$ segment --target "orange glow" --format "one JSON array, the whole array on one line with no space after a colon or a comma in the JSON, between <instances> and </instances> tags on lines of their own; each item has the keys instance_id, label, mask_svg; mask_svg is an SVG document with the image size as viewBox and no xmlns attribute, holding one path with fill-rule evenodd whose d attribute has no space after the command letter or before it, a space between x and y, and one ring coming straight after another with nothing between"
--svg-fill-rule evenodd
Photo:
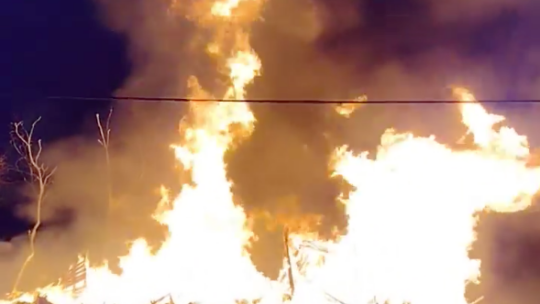
<instances>
[{"instance_id":1,"label":"orange glow","mask_svg":"<svg viewBox=\"0 0 540 304\"><path fill-rule=\"evenodd\" d=\"M527 208L540 186L540 169L526 166L529 150L527 139L508 127L494 129L495 124L503 122L504 117L490 114L478 103L460 103L463 124L467 126L476 146L475 150L453 151L433 138L424 138L408 133L400 134L390 129L383 134L377 154L371 158L365 153L355 155L345 147L338 149L332 162L334 173L346 179L355 189L344 202L348 219L347 231L336 234L333 240L321 240L305 224L316 226L318 218L307 219L290 237L296 290L290 300L283 295L290 293L286 265L279 280L272 281L257 271L247 250L254 236L243 208L235 203L223 156L236 141L253 133L255 118L247 103L193 103L187 120L182 125L182 144L172 146L178 162L191 173L192 183L184 185L180 193L174 194L162 187L162 197L153 216L155 220L168 227L168 237L157 251L152 253L144 238L132 241L129 254L120 259L121 275L112 274L107 265L87 269L87 288L76 298L62 285L53 285L39 289L53 304L146 304L170 294L176 303L234 304L239 300L260 300L260 304L275 304L287 302L307 304L333 303L330 295L346 303L367 303L374 298L400 304L406 300L414 304L467 304L464 295L466 284L476 282L480 277L480 261L468 259L468 249L474 240L475 212L486 209L502 212L513 212ZM218 54L225 57L231 85L224 91L223 98L246 99L246 87L260 74L262 63L251 47L245 31L238 27L234 46L227 52ZM216 27L228 24L236 8L252 0L216 1L209 13L223 22L216 21ZM459 100L474 101L474 95L460 88L453 91ZM26 294L1 304L34 300L34 294ZM193 94L197 97L206 94L192 78ZM212 41L208 44L215 53L223 51L218 42ZM341 115L350 116L354 108L337 110ZM285 215L281 221L289 224Z\"/></svg>"}]
</instances>

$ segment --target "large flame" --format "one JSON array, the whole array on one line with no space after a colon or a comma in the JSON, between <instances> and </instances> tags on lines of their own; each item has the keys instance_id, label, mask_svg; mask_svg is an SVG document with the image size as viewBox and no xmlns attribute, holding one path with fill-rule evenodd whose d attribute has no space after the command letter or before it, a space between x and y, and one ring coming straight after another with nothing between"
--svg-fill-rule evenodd
<instances>
[{"instance_id":1,"label":"large flame","mask_svg":"<svg viewBox=\"0 0 540 304\"><path fill-rule=\"evenodd\" d=\"M347 303L367 303L374 298L399 303L409 301L415 304L466 304L465 287L480 278L480 261L468 258L468 249L474 240L475 212L487 209L499 212L511 212L527 208L540 186L540 169L526 167L529 150L526 138L507 127L495 128L505 118L490 114L465 89L456 89L455 93L460 100L463 120L474 140L475 149L455 151L437 142L434 137L422 138L409 133L399 134L390 129L383 134L377 154L372 159L365 153L355 155L344 147L337 150L332 164L336 175L340 175L356 188L343 200L348 217L348 230L333 240L318 240L315 233L298 233L290 235L290 260L278 281L271 281L256 270L247 251L253 235L244 210L236 204L226 174L224 154L236 141L252 133L255 119L246 103L210 103L192 104L189 118L182 123L183 144L173 147L178 160L191 173L192 183L184 185L180 194L172 199L166 188L154 215L155 219L169 228L168 238L154 254L143 239L134 241L129 254L121 259L122 274L113 274L106 266L87 269L87 288L76 297L63 285L55 285L37 290L55 304L143 304L168 296L178 303L234 304L239 300L272 303L289 302L311 304L341 301ZM245 88L259 73L262 65L251 47L245 26L246 18L235 19L235 12L247 3L261 5L257 0L215 1L207 13L213 21L203 20L217 33L206 49L210 54L221 57L229 72L230 84L223 95L225 99L245 99ZM194 78L190 78L190 86L195 97L208 97ZM36 300L32 293L2 303ZM338 113L348 116L353 110L342 111Z\"/></svg>"},{"instance_id":2,"label":"large flame","mask_svg":"<svg viewBox=\"0 0 540 304\"><path fill-rule=\"evenodd\" d=\"M254 300L266 297L273 284L256 270L247 251L252 235L243 209L235 204L226 175L224 155L237 138L248 135L252 132L255 119L246 103L215 103L191 104L189 119L182 123L183 144L174 146L176 157L191 174L192 183L183 186L181 193L171 202L167 191L163 188L163 198L154 215L155 219L169 228L168 237L156 253L152 254L144 239L135 240L128 255L120 259L121 275L114 275L107 266L87 269L87 288L75 298L62 286L48 287L38 291L55 304L82 303L146 304L167 295L178 301L205 303L235 303L237 299ZM230 85L224 93L224 99L244 100L246 86L257 76L261 68L260 60L250 46L244 20L235 20L233 13L243 4L249 2L260 4L257 0L229 0L214 2L198 21L217 33L206 49L214 56L220 57L229 71ZM199 85L196 78L192 77L189 82L193 97L204 98L209 96ZM13 301L31 300L34 295L24 295Z\"/></svg>"},{"instance_id":3,"label":"large flame","mask_svg":"<svg viewBox=\"0 0 540 304\"><path fill-rule=\"evenodd\" d=\"M302 302L323 302L330 295L346 303L366 303L375 298L381 302L427 304L466 304L465 289L467 284L477 282L480 277L480 261L468 258L468 250L475 238L474 229L476 222L475 214L480 211L514 212L528 207L540 186L540 169L526 167L529 151L526 137L518 135L512 128L502 127L497 131L493 126L503 121L505 117L490 114L475 100L472 94L461 88L454 91L461 103L463 122L468 128L476 146L473 150L455 151L437 142L434 137L422 138L409 133L399 134L390 128L384 133L376 155L372 159L365 153L355 156L344 147L336 151L335 174L344 178L356 188L344 201L348 218L348 231L337 243L322 243L328 253L304 250L297 255L302 263L297 272L303 276L301 292L297 293ZM295 238L298 249L304 241L300 235ZM324 266L317 266L320 256L324 255ZM324 292L313 292L315 288Z\"/></svg>"}]
</instances>

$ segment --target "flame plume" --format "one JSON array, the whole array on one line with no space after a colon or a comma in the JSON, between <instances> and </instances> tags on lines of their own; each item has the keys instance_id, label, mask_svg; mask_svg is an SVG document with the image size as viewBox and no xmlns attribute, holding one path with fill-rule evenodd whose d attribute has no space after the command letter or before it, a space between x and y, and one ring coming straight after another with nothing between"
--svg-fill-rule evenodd
<instances>
[{"instance_id":1,"label":"flame plume","mask_svg":"<svg viewBox=\"0 0 540 304\"><path fill-rule=\"evenodd\" d=\"M168 192L163 188L163 198L154 215L155 219L169 228L168 238L154 256L143 239L136 240L132 245L129 255L121 258L120 265L123 274L116 276L105 267L87 270L87 289L74 300L60 285L39 290L56 304L79 303L107 303L124 304L147 303L169 293L178 301L196 301L200 303L236 303L238 299L251 300L263 298L271 286L270 282L255 269L246 250L253 235L247 226L246 216L242 208L235 205L225 171L224 154L236 138L248 135L252 132L255 119L246 103L215 103L211 104L192 104L189 119L181 127L184 134L184 145L174 146L176 157L191 174L192 184L184 186L179 196L170 202ZM254 0L230 0L211 3L209 11L203 14L199 22L215 31L214 40L206 48L210 54L225 60L231 84L224 94L224 99L244 99L246 86L259 74L261 67L260 60L250 46L244 20L236 20L235 13L244 4ZM191 77L188 83L195 98L209 95L199 86L196 77ZM29 300L32 296L26 295L16 300Z\"/></svg>"},{"instance_id":2,"label":"flame plume","mask_svg":"<svg viewBox=\"0 0 540 304\"><path fill-rule=\"evenodd\" d=\"M335 174L343 177L356 188L344 202L348 218L348 232L337 242L324 244L328 253L324 255L325 265L320 266L320 252L304 252L297 258L303 262L299 270L307 277L303 291L298 294L299 302L306 303L324 302L324 294L312 292L315 285L346 303L367 303L375 297L379 302L426 304L466 304L465 289L467 284L477 282L480 277L480 261L468 259L468 250L474 239L475 213L486 209L498 212L513 212L527 208L540 186L540 168L527 168L529 150L526 137L518 135L512 128L503 127L496 131L494 125L503 121L504 117L490 114L478 103L461 103L463 122L469 129L477 148L473 150L456 152L430 138L417 137L409 133L399 134L391 129L384 133L376 156L371 160L366 153L355 156L344 147L336 151ZM474 95L461 88L453 91L462 101L474 101ZM296 236L297 248L302 242L302 237Z\"/></svg>"},{"instance_id":3,"label":"flame plume","mask_svg":"<svg viewBox=\"0 0 540 304\"><path fill-rule=\"evenodd\" d=\"M191 104L189 117L181 124L183 143L172 147L178 160L191 174L192 182L183 186L179 195L174 197L163 187L162 198L153 216L155 220L168 227L168 238L154 254L143 239L134 240L128 255L120 259L121 275L113 274L107 266L94 268L87 266L86 289L74 297L70 289L58 284L36 290L55 304L147 304L168 295L177 303L232 304L240 300L265 304L292 303L296 304L351 303L369 303L373 298L397 304L407 301L416 304L466 304L465 293L466 285L480 280L480 261L468 258L468 250L474 239L475 213L486 209L498 212L514 212L527 208L540 187L540 168L528 167L529 150L527 139L508 127L495 128L505 117L489 114L479 103L461 103L462 119L475 143L475 149L455 151L437 142L434 137L424 138L408 133L400 134L390 129L383 134L377 154L372 159L365 153L355 155L344 147L337 150L332 165L335 172L356 188L347 198L342 198L348 217L348 230L332 240L322 240L306 227L289 237L291 263L286 263L279 280L271 281L255 269L247 250L253 237L244 209L236 205L226 173L224 154L238 140L250 135L256 119L246 103L205 103ZM260 73L261 62L249 44L248 26L256 17L262 3L258 0L235 0L208 2L203 0L191 16L215 34L205 50L227 68L230 84L222 93L225 99L245 99L247 85ZM189 86L194 97L210 97L192 76ZM461 101L474 101L474 95L459 87L454 92ZM35 294L26 294L1 304L35 301ZM349 116L354 109L336 109L341 115ZM178 9L177 1L172 1L171 10ZM295 280L289 285L289 272Z\"/></svg>"}]
</instances>

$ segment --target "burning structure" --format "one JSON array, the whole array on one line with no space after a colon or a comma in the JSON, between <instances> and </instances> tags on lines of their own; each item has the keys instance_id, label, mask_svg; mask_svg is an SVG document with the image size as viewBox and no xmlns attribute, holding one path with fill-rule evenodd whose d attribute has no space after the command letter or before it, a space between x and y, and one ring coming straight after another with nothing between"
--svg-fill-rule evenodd
<instances>
[{"instance_id":1,"label":"burning structure","mask_svg":"<svg viewBox=\"0 0 540 304\"><path fill-rule=\"evenodd\" d=\"M424 138L388 130L383 134L376 155L355 155L345 147L338 149L331 164L334 174L342 177L355 187L354 191L342 199L348 218L347 230L332 239L323 239L308 229L293 230L287 237L287 255L280 278L272 281L259 272L252 263L247 249L255 236L243 208L235 203L223 156L234 144L250 135L254 128L255 118L247 103L192 103L189 115L181 124L182 144L172 146L177 159L191 175L191 182L174 195L164 188L153 218L168 228L168 237L156 252L152 252L144 239L134 240L128 255L120 258L121 274L115 274L106 266L85 268L85 286L76 292L62 284L48 286L37 290L54 304L146 304L167 296L176 303L232 304L241 301L265 304L290 303L368 303L374 298L393 303L438 304L464 304L468 302L465 296L466 285L480 280L480 261L468 258L468 248L474 240L475 213L479 211L512 212L527 208L540 187L540 167L528 167L529 150L527 139L508 127L496 128L505 118L488 113L464 88L453 91L461 103L462 120L474 141L474 149L455 151L436 141L435 137ZM227 67L230 85L222 96L227 99L245 100L245 87L259 74L262 64L250 44L248 27L262 4L259 0L219 0L209 6L201 5L192 17L215 34L206 51ZM193 76L189 81L193 99L211 97ZM35 301L34 294L25 294L1 304Z\"/></svg>"}]
</instances>

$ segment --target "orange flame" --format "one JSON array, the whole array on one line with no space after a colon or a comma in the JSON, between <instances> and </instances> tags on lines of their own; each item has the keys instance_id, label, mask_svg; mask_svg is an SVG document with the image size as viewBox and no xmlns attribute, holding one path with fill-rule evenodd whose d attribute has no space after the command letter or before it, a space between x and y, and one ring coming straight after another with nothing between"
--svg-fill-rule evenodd
<instances>
[{"instance_id":1,"label":"orange flame","mask_svg":"<svg viewBox=\"0 0 540 304\"><path fill-rule=\"evenodd\" d=\"M329 249L323 265L304 263L299 271L307 273L306 288L298 296L301 302L321 302L322 296L312 292L315 285L347 303L366 303L375 298L392 303L409 302L419 304L437 303L448 304L466 304L465 293L466 284L476 282L480 277L480 261L468 259L468 250L474 239L475 213L485 209L501 212L512 212L527 208L540 186L540 168L527 168L526 157L529 152L526 138L505 127L496 132L492 126L504 118L490 114L478 103L461 103L464 124L468 126L477 146L475 150L455 152L431 138L421 138L409 133L399 134L390 129L384 133L376 156L371 160L366 153L355 156L344 147L336 150L335 173L345 178L355 189L344 202L348 216L348 232L339 241L325 244ZM455 93L463 101L474 101L473 95L463 89L456 89ZM306 259L304 253L298 257Z\"/></svg>"},{"instance_id":2,"label":"orange flame","mask_svg":"<svg viewBox=\"0 0 540 304\"><path fill-rule=\"evenodd\" d=\"M332 240L319 240L316 235L301 229L290 237L295 291L291 298L283 298L284 294L290 293L286 266L279 280L271 281L255 269L247 250L253 235L242 207L236 205L226 173L224 155L236 139L249 135L253 130L255 118L246 103L192 104L189 123L183 125L183 144L174 146L176 158L191 173L192 183L184 185L180 193L174 198L163 188L163 197L153 217L168 228L168 238L154 254L143 239L135 240L131 245L129 254L120 259L121 275L113 274L106 265L87 269L87 288L77 297L62 285L53 285L37 290L55 304L145 304L169 294L177 302L233 304L239 300L258 301L262 304L293 303L330 303L338 299L346 303L366 303L375 298L396 303L407 301L417 304L467 304L464 296L466 284L480 279L480 261L468 259L468 248L474 240L475 212L488 209L500 212L511 212L527 208L540 186L540 168L530 168L525 164L529 151L526 137L518 135L513 129L505 127L495 130L494 125L503 121L503 117L490 114L478 103L461 103L463 121L477 145L477 149L456 152L436 141L434 137L424 138L408 133L400 134L390 129L383 133L376 157L369 158L367 152L355 156L344 147L336 151L333 163L336 175L340 175L356 188L347 199L343 199L348 217L348 231ZM247 86L260 72L261 62L249 45L245 30L234 27L234 43L227 53L217 40L210 43L211 49L223 56L232 55L226 61L231 85L225 91L225 98L245 99ZM215 28L228 24L238 6L253 0L216 1L209 13L216 17ZM456 89L454 93L463 101L474 101L474 95L463 89ZM35 300L33 293L0 304ZM195 94L206 94L192 78Z\"/></svg>"}]
</instances>

